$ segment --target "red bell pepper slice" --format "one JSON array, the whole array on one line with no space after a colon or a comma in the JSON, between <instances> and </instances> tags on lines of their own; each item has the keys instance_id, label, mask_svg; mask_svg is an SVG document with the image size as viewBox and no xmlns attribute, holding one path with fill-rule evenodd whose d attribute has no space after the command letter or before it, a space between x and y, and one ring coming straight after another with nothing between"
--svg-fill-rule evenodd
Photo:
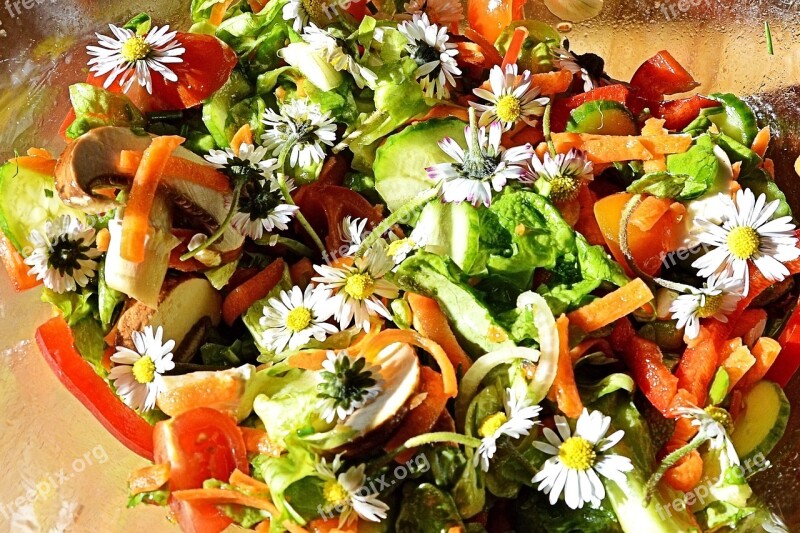
<instances>
[{"instance_id":1,"label":"red bell pepper slice","mask_svg":"<svg viewBox=\"0 0 800 533\"><path fill-rule=\"evenodd\" d=\"M153 460L153 427L117 397L107 382L94 371L89 363L81 357L74 345L72 332L63 317L59 316L51 319L37 329L36 340L42 354L54 373L66 387L97 419L107 430L132 451L149 460Z\"/></svg>"},{"instance_id":2,"label":"red bell pepper slice","mask_svg":"<svg viewBox=\"0 0 800 533\"><path fill-rule=\"evenodd\" d=\"M659 52L641 65L634 74L630 83L631 87L635 88L642 97L659 100L665 95L675 94L690 91L700 85L694 79L669 52L664 50Z\"/></svg>"},{"instance_id":3,"label":"red bell pepper slice","mask_svg":"<svg viewBox=\"0 0 800 533\"><path fill-rule=\"evenodd\" d=\"M716 320L709 320L701 326L699 338L694 340L692 345L686 349L679 363L676 373L679 388L684 389L696 399L696 405L704 406L709 388L720 363L719 356L722 343L728 339L731 329L731 323L724 324Z\"/></svg>"},{"instance_id":4,"label":"red bell pepper slice","mask_svg":"<svg viewBox=\"0 0 800 533\"><path fill-rule=\"evenodd\" d=\"M42 282L35 277L29 274L30 266L25 263L22 255L18 252L0 230L0 258L10 278L16 292L21 292L40 285Z\"/></svg>"},{"instance_id":5,"label":"red bell pepper slice","mask_svg":"<svg viewBox=\"0 0 800 533\"><path fill-rule=\"evenodd\" d=\"M687 126L697 118L702 109L707 108L718 107L719 103L717 101L698 95L688 98L669 101L659 104L657 111L658 116L666 121L664 127L671 130L681 130Z\"/></svg>"},{"instance_id":6,"label":"red bell pepper slice","mask_svg":"<svg viewBox=\"0 0 800 533\"><path fill-rule=\"evenodd\" d=\"M630 370L635 382L650 402L667 417L678 389L678 378L672 374L663 362L663 355L658 345L637 335L629 320L625 318L617 321L610 338L612 347L621 357Z\"/></svg>"},{"instance_id":7,"label":"red bell pepper slice","mask_svg":"<svg viewBox=\"0 0 800 533\"><path fill-rule=\"evenodd\" d=\"M782 388L786 387L788 383L800 367L800 309L796 306L786 324L778 340L781 346L781 350L777 358L764 378L779 383Z\"/></svg>"}]
</instances>

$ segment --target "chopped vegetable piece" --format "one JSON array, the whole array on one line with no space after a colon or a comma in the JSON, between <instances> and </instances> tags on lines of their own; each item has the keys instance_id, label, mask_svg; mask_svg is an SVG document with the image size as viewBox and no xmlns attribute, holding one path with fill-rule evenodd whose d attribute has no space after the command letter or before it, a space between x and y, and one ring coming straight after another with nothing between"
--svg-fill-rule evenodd
<instances>
[{"instance_id":1,"label":"chopped vegetable piece","mask_svg":"<svg viewBox=\"0 0 800 533\"><path fill-rule=\"evenodd\" d=\"M739 388L747 390L770 373L769 372L782 350L782 345L780 342L768 337L760 337L753 346L752 355L755 359L754 363L743 377L739 383Z\"/></svg>"},{"instance_id":2,"label":"chopped vegetable piece","mask_svg":"<svg viewBox=\"0 0 800 533\"><path fill-rule=\"evenodd\" d=\"M179 157L169 157L164 168L162 179L166 180L175 179L185 180L221 192L231 192L230 182L227 177L209 165L201 164ZM126 175L134 175L142 159L142 153L128 150L120 151L119 173Z\"/></svg>"},{"instance_id":3,"label":"chopped vegetable piece","mask_svg":"<svg viewBox=\"0 0 800 533\"><path fill-rule=\"evenodd\" d=\"M456 369L461 375L469 369L472 363L471 359L459 344L452 330L446 317L435 300L415 293L407 293L407 298L412 311L414 328L421 334L441 346Z\"/></svg>"},{"instance_id":4,"label":"chopped vegetable piece","mask_svg":"<svg viewBox=\"0 0 800 533\"><path fill-rule=\"evenodd\" d=\"M560 410L570 418L578 418L583 410L583 406L574 376L573 361L570 355L569 344L569 334L568 330L569 322L566 316L562 315L556 321L559 337L559 352L558 367L555 379L548 396L554 396Z\"/></svg>"},{"instance_id":5,"label":"chopped vegetable piece","mask_svg":"<svg viewBox=\"0 0 800 533\"><path fill-rule=\"evenodd\" d=\"M644 62L636 71L631 80L630 85L637 90L644 97L659 100L665 95L675 94L690 91L700 85L694 79L669 52L663 50Z\"/></svg>"},{"instance_id":6,"label":"chopped vegetable piece","mask_svg":"<svg viewBox=\"0 0 800 533\"><path fill-rule=\"evenodd\" d=\"M128 484L131 496L146 492L151 492L159 489L168 482L170 473L170 463L156 464L143 467L131 473L128 478Z\"/></svg>"},{"instance_id":7,"label":"chopped vegetable piece","mask_svg":"<svg viewBox=\"0 0 800 533\"><path fill-rule=\"evenodd\" d=\"M223 302L222 313L223 319L228 325L232 325L250 306L267 295L280 281L284 273L285 265L284 260L279 258L272 262L259 273L232 290Z\"/></svg>"},{"instance_id":8,"label":"chopped vegetable piece","mask_svg":"<svg viewBox=\"0 0 800 533\"><path fill-rule=\"evenodd\" d=\"M653 294L645 282L637 278L632 281L601 298L597 299L586 305L568 314L569 322L589 333L624 317L650 302L653 298Z\"/></svg>"}]
</instances>

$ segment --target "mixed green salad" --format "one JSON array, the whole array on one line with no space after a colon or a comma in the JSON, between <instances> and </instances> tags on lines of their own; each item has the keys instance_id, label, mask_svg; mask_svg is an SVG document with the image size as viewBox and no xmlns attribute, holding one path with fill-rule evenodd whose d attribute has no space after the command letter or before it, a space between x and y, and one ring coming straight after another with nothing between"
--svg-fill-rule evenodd
<instances>
[{"instance_id":1,"label":"mixed green salad","mask_svg":"<svg viewBox=\"0 0 800 533\"><path fill-rule=\"evenodd\" d=\"M517 4L491 9L451 0L328 3L315 0L193 0L191 29L178 32L143 14L95 36L87 50L87 80L68 87L72 108L60 131L67 145L57 156L36 147L0 166L0 221L3 261L18 290L38 287L57 312L36 334L42 353L64 383L117 438L151 462L129 476L130 505L161 505L186 532L218 532L233 524L263 532L593 532L788 531L779 509L769 509L753 492L748 479L770 467L769 455L786 429L790 407L783 389L800 365L800 314L795 312L800 255L794 218L766 154L771 136L745 101L730 93L669 99L699 85L666 50L645 61L628 83L607 76L602 57L575 51L553 27L521 17Z\"/></svg>"}]
</instances>

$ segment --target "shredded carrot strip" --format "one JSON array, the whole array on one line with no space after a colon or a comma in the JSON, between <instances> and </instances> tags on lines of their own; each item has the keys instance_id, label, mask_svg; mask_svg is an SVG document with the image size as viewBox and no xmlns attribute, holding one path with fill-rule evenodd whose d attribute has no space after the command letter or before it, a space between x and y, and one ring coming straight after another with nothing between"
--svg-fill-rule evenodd
<instances>
[{"instance_id":1,"label":"shredded carrot strip","mask_svg":"<svg viewBox=\"0 0 800 533\"><path fill-rule=\"evenodd\" d=\"M141 493L154 491L157 490L169 481L170 471L170 463L156 464L147 466L132 472L128 478L128 483L131 495L136 495Z\"/></svg>"},{"instance_id":2,"label":"shredded carrot strip","mask_svg":"<svg viewBox=\"0 0 800 533\"><path fill-rule=\"evenodd\" d=\"M492 65L499 65L503 62L503 58L499 53L494 45L490 42L481 34L471 28L468 27L464 29L464 36L481 47L488 63Z\"/></svg>"},{"instance_id":3,"label":"shredded carrot strip","mask_svg":"<svg viewBox=\"0 0 800 533\"><path fill-rule=\"evenodd\" d=\"M223 1L216 3L213 7L209 18L209 22L215 26L219 26L223 20L226 12L234 0L223 0Z\"/></svg>"},{"instance_id":4,"label":"shredded carrot strip","mask_svg":"<svg viewBox=\"0 0 800 533\"><path fill-rule=\"evenodd\" d=\"M568 90L573 80L573 74L566 70L559 70L557 71L533 74L531 77L531 87L539 87L541 95L550 96L562 93Z\"/></svg>"},{"instance_id":5,"label":"shredded carrot strip","mask_svg":"<svg viewBox=\"0 0 800 533\"><path fill-rule=\"evenodd\" d=\"M575 379L572 360L570 356L568 327L569 321L565 315L561 315L556 321L559 338L559 355L556 376L548 396L556 400L559 409L570 418L578 418L584 408L580 397Z\"/></svg>"},{"instance_id":6,"label":"shredded carrot strip","mask_svg":"<svg viewBox=\"0 0 800 533\"><path fill-rule=\"evenodd\" d=\"M327 356L327 350L304 350L291 355L287 360L288 365L294 368L300 368L306 370L318 370L322 368L322 364L325 360Z\"/></svg>"},{"instance_id":7,"label":"shredded carrot strip","mask_svg":"<svg viewBox=\"0 0 800 533\"><path fill-rule=\"evenodd\" d=\"M764 159L764 160L762 164L763 169L770 175L773 180L775 179L775 172L774 161L769 158Z\"/></svg>"},{"instance_id":8,"label":"shredded carrot strip","mask_svg":"<svg viewBox=\"0 0 800 533\"><path fill-rule=\"evenodd\" d=\"M103 252L108 251L110 243L110 231L106 228L102 228L97 232L96 239L96 244L98 251Z\"/></svg>"},{"instance_id":9,"label":"shredded carrot strip","mask_svg":"<svg viewBox=\"0 0 800 533\"><path fill-rule=\"evenodd\" d=\"M504 73L508 65L516 64L518 58L525 40L529 34L528 30L523 26L518 26L515 30L501 65Z\"/></svg>"},{"instance_id":10,"label":"shredded carrot strip","mask_svg":"<svg viewBox=\"0 0 800 533\"><path fill-rule=\"evenodd\" d=\"M462 372L466 372L472 364L472 360L459 344L450 326L447 318L435 300L415 293L407 293L406 297L413 313L413 320L414 328L423 336L439 344L445 351L452 364Z\"/></svg>"},{"instance_id":11,"label":"shredded carrot strip","mask_svg":"<svg viewBox=\"0 0 800 533\"><path fill-rule=\"evenodd\" d=\"M309 531L294 523L289 520L285 520L282 525L291 533L309 533Z\"/></svg>"},{"instance_id":12,"label":"shredded carrot strip","mask_svg":"<svg viewBox=\"0 0 800 533\"><path fill-rule=\"evenodd\" d=\"M242 144L253 144L253 137L252 130L249 123L246 123L236 132L231 141L231 147L234 153L238 156Z\"/></svg>"},{"instance_id":13,"label":"shredded carrot strip","mask_svg":"<svg viewBox=\"0 0 800 533\"><path fill-rule=\"evenodd\" d=\"M45 158L38 155L29 155L27 156L22 156L10 159L9 163L17 165L21 168L42 174L49 175L54 175L56 164L56 160L51 158Z\"/></svg>"},{"instance_id":14,"label":"shredded carrot strip","mask_svg":"<svg viewBox=\"0 0 800 533\"><path fill-rule=\"evenodd\" d=\"M764 158L766 152L770 142L771 134L769 126L766 126L760 130L754 139L751 149L762 158Z\"/></svg>"},{"instance_id":15,"label":"shredded carrot strip","mask_svg":"<svg viewBox=\"0 0 800 533\"><path fill-rule=\"evenodd\" d=\"M195 183L219 192L230 192L230 186L228 178L209 165L202 164L179 157L170 156L167 162L161 179L168 181L179 179ZM142 159L142 152L124 150L121 151L117 170L124 175L134 175Z\"/></svg>"},{"instance_id":16,"label":"shredded carrot strip","mask_svg":"<svg viewBox=\"0 0 800 533\"><path fill-rule=\"evenodd\" d=\"M268 2L268 0L263 1L263 2L259 0L247 0L249 1L249 5L253 13L259 13L265 7Z\"/></svg>"},{"instance_id":17,"label":"shredded carrot strip","mask_svg":"<svg viewBox=\"0 0 800 533\"><path fill-rule=\"evenodd\" d=\"M777 358L781 350L781 346L779 342L774 339L767 337L760 337L755 343L751 353L755 358L755 362L740 381L738 385L739 389L747 390L759 381L764 378L771 367Z\"/></svg>"},{"instance_id":18,"label":"shredded carrot strip","mask_svg":"<svg viewBox=\"0 0 800 533\"><path fill-rule=\"evenodd\" d=\"M186 139L178 136L163 136L154 138L151 144L144 152L140 163L135 175L123 217L122 228L121 256L126 260L136 263L141 263L145 257L145 244L149 227L149 218L158 185L171 153Z\"/></svg>"},{"instance_id":19,"label":"shredded carrot strip","mask_svg":"<svg viewBox=\"0 0 800 533\"><path fill-rule=\"evenodd\" d=\"M268 499L245 494L238 491L222 489L204 489L189 489L176 491L172 492L172 496L181 501L198 502L202 502L212 504L236 504L263 510L269 513L273 516L279 516L278 512L273 503Z\"/></svg>"},{"instance_id":20,"label":"shredded carrot strip","mask_svg":"<svg viewBox=\"0 0 800 533\"><path fill-rule=\"evenodd\" d=\"M737 181L741 173L741 167L742 165L741 161L738 161L732 164L732 166L733 178L732 176L733 181Z\"/></svg>"},{"instance_id":21,"label":"shredded carrot strip","mask_svg":"<svg viewBox=\"0 0 800 533\"><path fill-rule=\"evenodd\" d=\"M652 196L647 196L633 212L629 220L630 224L645 232L650 230L658 221L670 208L672 201L669 199Z\"/></svg>"},{"instance_id":22,"label":"shredded carrot strip","mask_svg":"<svg viewBox=\"0 0 800 533\"><path fill-rule=\"evenodd\" d=\"M613 352L607 340L602 338L592 338L583 341L570 350L570 357L573 363L573 364L589 351L591 349L597 347L597 351L602 352L608 356L612 356Z\"/></svg>"},{"instance_id":23,"label":"shredded carrot strip","mask_svg":"<svg viewBox=\"0 0 800 533\"><path fill-rule=\"evenodd\" d=\"M258 493L266 497L270 492L269 486L263 482L259 481L244 473L237 468L231 474L229 478L229 483L232 485L252 489Z\"/></svg>"},{"instance_id":24,"label":"shredded carrot strip","mask_svg":"<svg viewBox=\"0 0 800 533\"><path fill-rule=\"evenodd\" d=\"M649 302L654 298L652 292L643 280L637 278L627 284L604 296L595 300L584 306L568 314L570 322L580 327L587 332L592 332L621 318L626 316Z\"/></svg>"},{"instance_id":25,"label":"shredded carrot strip","mask_svg":"<svg viewBox=\"0 0 800 533\"><path fill-rule=\"evenodd\" d=\"M432 356L440 368L445 394L450 397L455 397L458 390L458 385L455 370L452 363L440 345L412 331L406 330L393 329L383 331L374 337L364 348L361 353L367 360L371 360L384 348L395 343L406 343L422 348Z\"/></svg>"}]
</instances>

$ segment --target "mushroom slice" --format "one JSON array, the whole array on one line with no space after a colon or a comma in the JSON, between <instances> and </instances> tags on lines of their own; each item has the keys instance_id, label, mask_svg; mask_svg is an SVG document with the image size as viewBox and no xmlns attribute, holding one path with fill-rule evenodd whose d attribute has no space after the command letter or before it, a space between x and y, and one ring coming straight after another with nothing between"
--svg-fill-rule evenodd
<instances>
[{"instance_id":1,"label":"mushroom slice","mask_svg":"<svg viewBox=\"0 0 800 533\"><path fill-rule=\"evenodd\" d=\"M171 339L175 341L176 349L180 347L183 340L196 324L207 317L214 326L220 322L222 300L220 295L205 278L184 276L180 278L169 278L164 282L156 307L152 308L140 301L136 301L124 309L117 324L116 344L133 349L132 332L141 331L147 326L162 327L165 341Z\"/></svg>"},{"instance_id":2,"label":"mushroom slice","mask_svg":"<svg viewBox=\"0 0 800 533\"><path fill-rule=\"evenodd\" d=\"M352 441L334 451L350 456L366 453L385 442L407 413L410 400L416 395L420 378L420 364L415 350L411 345L403 343L394 343L381 350L371 363L380 366L380 374L384 381L381 394L368 404L352 413L346 421L348 427L356 432Z\"/></svg>"},{"instance_id":3,"label":"mushroom slice","mask_svg":"<svg viewBox=\"0 0 800 533\"><path fill-rule=\"evenodd\" d=\"M148 135L140 135L127 128L115 127L102 127L90 131L69 144L59 159L55 171L57 191L64 203L88 213L104 213L119 206L114 200L98 194L96 190L111 187L129 188L133 176L121 173L119 169L120 152L124 150L143 151L150 145L152 137ZM187 214L189 219L208 229L216 229L226 217L228 211L225 194L219 192L176 176L165 176L159 186L159 194L165 194L169 203ZM221 239L214 244L214 249L223 254L241 248L245 238L234 228L229 225ZM172 155L203 165L211 165L202 158L185 148L179 146Z\"/></svg>"}]
</instances>

